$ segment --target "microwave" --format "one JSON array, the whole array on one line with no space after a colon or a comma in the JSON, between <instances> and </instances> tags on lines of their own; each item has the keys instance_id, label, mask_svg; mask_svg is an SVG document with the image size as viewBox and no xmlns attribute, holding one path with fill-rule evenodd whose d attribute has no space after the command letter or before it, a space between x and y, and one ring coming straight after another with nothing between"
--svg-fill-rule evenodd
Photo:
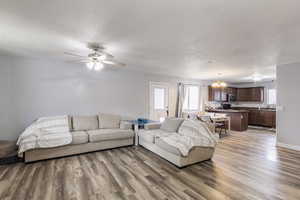
<instances>
[{"instance_id":1,"label":"microwave","mask_svg":"<svg viewBox=\"0 0 300 200\"><path fill-rule=\"evenodd\" d=\"M229 102L233 102L236 101L237 97L236 99L236 95L229 95L229 100L228 98Z\"/></svg>"}]
</instances>

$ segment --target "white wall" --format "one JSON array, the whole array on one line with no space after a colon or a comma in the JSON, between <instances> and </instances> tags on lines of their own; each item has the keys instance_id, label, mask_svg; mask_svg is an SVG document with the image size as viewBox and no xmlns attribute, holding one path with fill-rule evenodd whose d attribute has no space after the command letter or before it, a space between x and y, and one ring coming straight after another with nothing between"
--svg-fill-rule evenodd
<instances>
[{"instance_id":1,"label":"white wall","mask_svg":"<svg viewBox=\"0 0 300 200\"><path fill-rule=\"evenodd\" d=\"M300 80L300 63L291 64L281 65L277 66L277 102L278 106L277 117L277 143L278 145L300 150L299 118L300 108L300 100L299 102L300 96L299 90ZM280 109L281 106L284 109Z\"/></svg>"},{"instance_id":2,"label":"white wall","mask_svg":"<svg viewBox=\"0 0 300 200\"><path fill-rule=\"evenodd\" d=\"M6 72L0 75L7 79L0 79L7 84L3 84L4 90L15 101L13 102L14 112L13 110L14 120L7 120L7 124L5 129L1 129L0 140L6 139L13 140L17 138L24 128L37 118L43 116L49 116L67 114L76 114L81 115L96 114L100 112L112 113L135 118L138 117L148 117L149 109L149 81L165 82L170 84L170 94L172 95L170 103L171 114L175 114L176 90L176 86L177 82L181 81L189 83L200 83L199 81L189 80L183 80L179 78L146 74L139 72L119 69L107 68L100 72L89 71L81 64L74 64L44 60L36 60L17 58L12 58L10 61L10 66L2 69ZM5 99L6 104L2 106L6 113L10 113L10 106L6 105L12 101ZM12 81L9 86L8 79ZM4 117L2 112L0 116Z\"/></svg>"},{"instance_id":3,"label":"white wall","mask_svg":"<svg viewBox=\"0 0 300 200\"><path fill-rule=\"evenodd\" d=\"M13 63L13 69L12 76L16 102L15 101L17 120L17 130L10 138L15 139L21 132L27 126L36 119L42 116L48 116L68 114L75 115L83 115L96 114L100 112L119 114L130 117L145 116L146 112L145 103L146 101L144 87L145 89L144 75L139 73L122 71L104 70L99 73L88 71L84 66L59 62L47 61L41 61L17 59Z\"/></svg>"},{"instance_id":4,"label":"white wall","mask_svg":"<svg viewBox=\"0 0 300 200\"><path fill-rule=\"evenodd\" d=\"M15 105L13 101L13 94L14 92L12 88L11 73L12 66L10 57L6 57L0 56L0 95L1 93L0 102L0 135L3 141L4 140L8 140L13 138L12 136L16 131L16 127L14 122L15 120Z\"/></svg>"}]
</instances>

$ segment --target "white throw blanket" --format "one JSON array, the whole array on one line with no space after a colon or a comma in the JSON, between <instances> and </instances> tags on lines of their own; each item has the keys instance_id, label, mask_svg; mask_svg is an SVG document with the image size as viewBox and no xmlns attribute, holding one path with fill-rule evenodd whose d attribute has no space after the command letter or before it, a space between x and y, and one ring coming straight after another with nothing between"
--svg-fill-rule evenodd
<instances>
[{"instance_id":1,"label":"white throw blanket","mask_svg":"<svg viewBox=\"0 0 300 200\"><path fill-rule=\"evenodd\" d=\"M25 130L19 137L17 143L19 147L19 154L31 149L40 148L47 148L61 146L69 144L72 142L72 135L69 129L69 121L68 116L57 116L53 117L46 117L40 118L32 124L27 128Z\"/></svg>"},{"instance_id":2,"label":"white throw blanket","mask_svg":"<svg viewBox=\"0 0 300 200\"><path fill-rule=\"evenodd\" d=\"M179 149L179 150L183 156L188 156L188 154L193 147L215 147L218 141L219 137L218 135L211 132L206 124L202 122L193 120L185 120L180 127L177 133L172 134L168 136L159 138L161 139L168 144L175 147Z\"/></svg>"}]
</instances>

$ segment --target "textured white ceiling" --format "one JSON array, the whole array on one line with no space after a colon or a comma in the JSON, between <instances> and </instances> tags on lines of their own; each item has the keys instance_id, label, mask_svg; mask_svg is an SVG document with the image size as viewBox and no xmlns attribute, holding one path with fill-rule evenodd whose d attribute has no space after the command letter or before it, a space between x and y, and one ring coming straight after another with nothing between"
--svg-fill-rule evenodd
<instances>
[{"instance_id":1,"label":"textured white ceiling","mask_svg":"<svg viewBox=\"0 0 300 200\"><path fill-rule=\"evenodd\" d=\"M63 56L63 51L72 51L86 54L87 50L85 46L87 42L102 42L112 54L119 60L127 64L127 68L148 72L165 74L183 77L201 79L212 79L217 77L217 73L222 72L222 79L236 81L248 81L255 74L265 79L274 79L276 64L300 61L300 14L299 10L300 1L290 0L174 0L53 0L46 1L35 0L11 0L0 2L0 51L11 54L34 57L38 56L61 60L69 60L69 57Z\"/></svg>"}]
</instances>

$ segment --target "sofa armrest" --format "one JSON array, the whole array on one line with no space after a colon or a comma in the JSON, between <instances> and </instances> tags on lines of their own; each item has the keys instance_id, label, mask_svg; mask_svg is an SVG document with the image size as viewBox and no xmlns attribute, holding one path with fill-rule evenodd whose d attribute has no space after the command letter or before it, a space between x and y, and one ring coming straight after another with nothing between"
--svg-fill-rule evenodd
<instances>
[{"instance_id":1,"label":"sofa armrest","mask_svg":"<svg viewBox=\"0 0 300 200\"><path fill-rule=\"evenodd\" d=\"M120 129L126 130L131 129L132 129L132 123L127 121L121 121L120 124Z\"/></svg>"},{"instance_id":2,"label":"sofa armrest","mask_svg":"<svg viewBox=\"0 0 300 200\"><path fill-rule=\"evenodd\" d=\"M155 123L157 122L153 123L148 123L144 125L144 129L146 130L155 129L159 129L161 127L161 123Z\"/></svg>"}]
</instances>

